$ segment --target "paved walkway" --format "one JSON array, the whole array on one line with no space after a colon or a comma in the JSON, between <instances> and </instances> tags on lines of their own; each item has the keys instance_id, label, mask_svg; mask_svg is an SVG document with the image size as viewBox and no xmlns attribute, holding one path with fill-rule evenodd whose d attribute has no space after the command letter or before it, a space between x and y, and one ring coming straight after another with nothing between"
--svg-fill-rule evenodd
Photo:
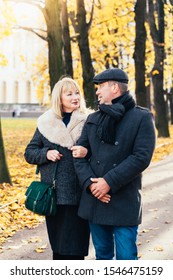
<instances>
[{"instance_id":1,"label":"paved walkway","mask_svg":"<svg viewBox=\"0 0 173 280\"><path fill-rule=\"evenodd\" d=\"M148 169L143 173L143 221L139 228L139 236L138 241L139 255L141 260L173 260L173 153L158 163L152 163ZM25 229L17 233L4 244L4 249L0 256L0 260L9 260L7 259L16 260L42 260L40 259L48 260L52 259L51 252L46 231L45 222L34 229ZM90 253L87 259L94 259L94 250L91 242ZM36 251L40 246L42 253L36 252Z\"/></svg>"}]
</instances>

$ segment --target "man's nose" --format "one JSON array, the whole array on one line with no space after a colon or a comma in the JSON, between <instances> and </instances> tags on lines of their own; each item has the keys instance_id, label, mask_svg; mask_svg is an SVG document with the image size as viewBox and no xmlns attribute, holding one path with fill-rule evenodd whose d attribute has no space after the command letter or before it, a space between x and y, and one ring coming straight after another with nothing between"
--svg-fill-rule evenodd
<instances>
[{"instance_id":1,"label":"man's nose","mask_svg":"<svg viewBox=\"0 0 173 280\"><path fill-rule=\"evenodd\" d=\"M99 93L99 89L97 87L96 91L96 95L100 94Z\"/></svg>"}]
</instances>

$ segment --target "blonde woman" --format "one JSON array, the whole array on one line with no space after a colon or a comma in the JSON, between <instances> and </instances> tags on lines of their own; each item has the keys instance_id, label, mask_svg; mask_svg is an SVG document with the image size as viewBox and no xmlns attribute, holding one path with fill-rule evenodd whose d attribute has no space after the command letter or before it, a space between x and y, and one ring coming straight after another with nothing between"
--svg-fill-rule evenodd
<instances>
[{"instance_id":1,"label":"blonde woman","mask_svg":"<svg viewBox=\"0 0 173 280\"><path fill-rule=\"evenodd\" d=\"M83 96L77 83L69 77L65 77L56 83L52 92L51 108L38 118L36 130L33 137L27 146L25 152L25 158L28 163L38 165L40 172L42 181L46 183L51 183L54 171L56 161L58 161L58 167L56 177L56 188L57 210L56 216L46 216L46 222L49 239L51 246L54 260L83 260L88 253L89 237L89 229L88 222L79 217L77 214L79 202L81 195L81 191L77 177L74 168L73 161L73 157L85 157L88 150L80 146L76 146L76 142L80 136L83 126L88 114Z\"/></svg>"}]
</instances>

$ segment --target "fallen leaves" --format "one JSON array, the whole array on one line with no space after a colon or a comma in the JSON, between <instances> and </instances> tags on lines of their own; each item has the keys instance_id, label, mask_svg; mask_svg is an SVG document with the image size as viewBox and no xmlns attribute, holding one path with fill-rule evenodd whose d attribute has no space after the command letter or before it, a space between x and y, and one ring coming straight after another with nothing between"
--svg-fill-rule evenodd
<instances>
[{"instance_id":1,"label":"fallen leaves","mask_svg":"<svg viewBox=\"0 0 173 280\"><path fill-rule=\"evenodd\" d=\"M5 184L0 185L0 195L1 199L0 206L0 245L2 245L5 240L15 234L15 232L26 227L31 228L35 227L41 222L45 219L44 218L35 214L34 214L26 209L24 205L25 193L26 188L20 187L11 186L8 184L3 183ZM14 201L14 197L16 198Z\"/></svg>"},{"instance_id":2,"label":"fallen leaves","mask_svg":"<svg viewBox=\"0 0 173 280\"><path fill-rule=\"evenodd\" d=\"M30 140L33 134L35 127L36 120L10 119L2 119L3 136L7 160L11 177L12 178L13 186L5 183L0 185L0 246L5 242L7 238L13 236L17 231L26 227L29 228L33 228L37 226L44 220L44 217L35 214L26 209L24 205L26 188L34 178L35 166L27 164L24 158L24 154L25 148L27 144ZM1 251L2 247L0 247Z\"/></svg>"},{"instance_id":3,"label":"fallen leaves","mask_svg":"<svg viewBox=\"0 0 173 280\"><path fill-rule=\"evenodd\" d=\"M153 249L156 251L164 251L164 248L161 246L157 246Z\"/></svg>"},{"instance_id":4,"label":"fallen leaves","mask_svg":"<svg viewBox=\"0 0 173 280\"><path fill-rule=\"evenodd\" d=\"M157 142L156 146L152 159L153 162L156 162L162 160L164 157L173 152L173 125L169 126L170 137L168 138L157 138Z\"/></svg>"},{"instance_id":5,"label":"fallen leaves","mask_svg":"<svg viewBox=\"0 0 173 280\"><path fill-rule=\"evenodd\" d=\"M45 245L40 246L34 250L38 253L43 253L47 247L47 244L43 244Z\"/></svg>"},{"instance_id":6,"label":"fallen leaves","mask_svg":"<svg viewBox=\"0 0 173 280\"><path fill-rule=\"evenodd\" d=\"M6 248L9 250L17 250L22 248L20 247L27 246L29 244L41 243L42 241L42 240L39 236L37 237L32 237L26 240L21 240L21 243L16 245L15 246L11 245ZM34 251L38 253L42 253L46 250L44 249L47 249L47 243L45 244L41 244L38 246L37 244L37 247L35 247Z\"/></svg>"}]
</instances>

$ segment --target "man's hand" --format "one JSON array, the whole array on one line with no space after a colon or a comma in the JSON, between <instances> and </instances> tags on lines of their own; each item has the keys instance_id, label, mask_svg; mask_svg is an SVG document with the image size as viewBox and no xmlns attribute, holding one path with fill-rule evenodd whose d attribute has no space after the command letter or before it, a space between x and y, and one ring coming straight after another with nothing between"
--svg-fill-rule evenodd
<instances>
[{"instance_id":1,"label":"man's hand","mask_svg":"<svg viewBox=\"0 0 173 280\"><path fill-rule=\"evenodd\" d=\"M92 194L101 201L104 202L108 203L109 202L111 197L108 193L110 189L110 188L106 181L102 178L91 178L92 183L89 188L90 188Z\"/></svg>"}]
</instances>

